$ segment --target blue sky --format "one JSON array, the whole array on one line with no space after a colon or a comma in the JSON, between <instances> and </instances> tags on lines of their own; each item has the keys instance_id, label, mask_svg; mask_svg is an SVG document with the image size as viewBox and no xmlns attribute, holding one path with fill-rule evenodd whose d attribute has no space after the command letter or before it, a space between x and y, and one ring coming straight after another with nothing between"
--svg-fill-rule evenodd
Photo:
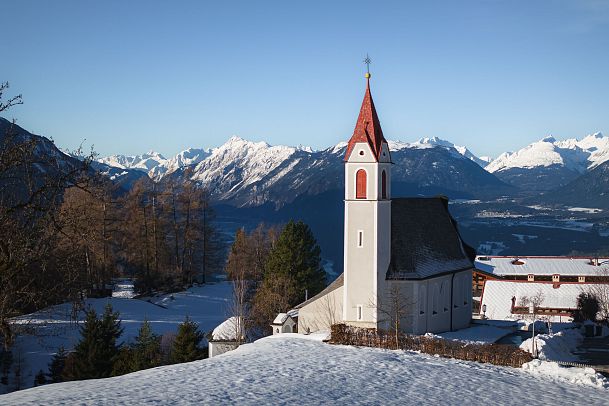
<instances>
[{"instance_id":1,"label":"blue sky","mask_svg":"<svg viewBox=\"0 0 609 406\"><path fill-rule=\"evenodd\" d=\"M84 140L102 155L141 153L153 149L170 156L188 147L210 147L219 145L234 134L250 140L265 140L271 144L308 145L319 149L350 138L365 87L363 58L368 52L372 59L372 91L386 138L408 141L434 135L468 147L476 154L494 156L506 150L517 149L550 133L557 138L580 137L595 131L609 132L609 1L596 0L499 1L307 1L297 2L275 1L61 1L3 0L1 8L0 81L10 81L12 92L23 94L25 104L10 111L8 116L27 129L53 138L60 147L74 149Z\"/></svg>"}]
</instances>

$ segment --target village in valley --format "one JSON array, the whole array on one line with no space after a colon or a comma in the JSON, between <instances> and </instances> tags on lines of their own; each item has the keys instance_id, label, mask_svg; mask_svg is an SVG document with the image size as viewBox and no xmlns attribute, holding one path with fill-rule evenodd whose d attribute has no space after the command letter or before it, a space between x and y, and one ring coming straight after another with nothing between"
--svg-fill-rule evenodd
<instances>
[{"instance_id":1,"label":"village in valley","mask_svg":"<svg viewBox=\"0 0 609 406\"><path fill-rule=\"evenodd\" d=\"M131 404L365 404L608 404L609 396L609 223L606 187L609 183L609 138L597 132L580 140L545 138L522 149L493 158L476 156L466 148L435 137L407 143L385 135L407 126L404 105L417 112L423 125L467 121L442 112L446 105L431 84L416 96L385 97L404 79L391 63L391 52L382 47L385 60L363 53L348 71L331 69L298 86L299 95L322 92L323 101L298 107L299 126L312 121L348 123L348 136L336 134L337 145L318 150L305 146L314 136L299 136L295 148L250 141L234 136L219 147L189 148L168 159L153 150L144 155L107 155L121 136L100 136L104 157L83 141L72 152L50 137L32 132L45 124L35 120L42 98L27 106L36 86L26 86L28 72L0 71L18 78L0 85L0 405ZM212 134L227 124L283 128L290 117L284 79L255 72L248 91L231 88L245 77L240 67L221 61L224 71L202 64L218 74L195 79L188 68L157 59L158 69L168 70L192 103L200 103L198 92L222 95L195 114ZM173 133L154 146L190 136L175 117L167 122ZM253 9L238 18L249 25L253 14L265 19L275 14ZM214 5L210 26L226 19L224 6ZM281 43L276 28L265 27L266 41ZM230 98L241 91L247 101L240 111ZM15 15L35 15L38 10L10 6ZM138 117L164 125L165 119L148 112ZM427 123L421 105L437 101ZM132 44L124 48L148 59L149 52ZM193 4L189 20L208 12ZM332 99L332 81L340 82L340 98ZM103 16L78 6L94 22ZM181 22L176 30L204 30ZM227 33L220 43L242 43ZM125 70L141 61L125 58ZM272 99L277 112L263 113ZM209 51L220 56L228 50L225 46ZM233 55L250 54L249 50L238 48ZM63 37L66 28L50 25ZM178 89L167 96L176 104ZM121 22L134 21L130 10ZM294 38L285 22L277 22ZM494 142L486 133L479 140Z\"/></svg>"}]
</instances>

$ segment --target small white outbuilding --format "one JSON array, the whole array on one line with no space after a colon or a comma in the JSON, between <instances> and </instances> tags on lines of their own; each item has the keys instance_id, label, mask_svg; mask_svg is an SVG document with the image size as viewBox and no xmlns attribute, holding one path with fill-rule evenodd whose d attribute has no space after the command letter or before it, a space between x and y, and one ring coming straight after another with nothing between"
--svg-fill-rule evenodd
<instances>
[{"instance_id":1,"label":"small white outbuilding","mask_svg":"<svg viewBox=\"0 0 609 406\"><path fill-rule=\"evenodd\" d=\"M238 317L230 317L214 329L211 335L211 339L209 341L209 356L210 358L235 349L242 343L245 341L243 325L242 319Z\"/></svg>"},{"instance_id":2,"label":"small white outbuilding","mask_svg":"<svg viewBox=\"0 0 609 406\"><path fill-rule=\"evenodd\" d=\"M273 331L273 335L277 334L286 333L293 333L297 332L297 321L296 319L297 315L292 311L288 313L279 313L271 325L270 325Z\"/></svg>"}]
</instances>

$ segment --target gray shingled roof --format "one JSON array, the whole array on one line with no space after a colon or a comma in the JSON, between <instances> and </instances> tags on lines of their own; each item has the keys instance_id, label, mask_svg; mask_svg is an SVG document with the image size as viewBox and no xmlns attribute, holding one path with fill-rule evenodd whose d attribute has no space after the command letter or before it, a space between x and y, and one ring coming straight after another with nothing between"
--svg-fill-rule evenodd
<instances>
[{"instance_id":1,"label":"gray shingled roof","mask_svg":"<svg viewBox=\"0 0 609 406\"><path fill-rule=\"evenodd\" d=\"M448 210L448 199L441 197L433 198L400 198L392 200L391 215L392 220L391 239L391 259L389 268L386 275L386 279L423 279L439 275L472 268L475 252L462 241L455 222Z\"/></svg>"}]
</instances>

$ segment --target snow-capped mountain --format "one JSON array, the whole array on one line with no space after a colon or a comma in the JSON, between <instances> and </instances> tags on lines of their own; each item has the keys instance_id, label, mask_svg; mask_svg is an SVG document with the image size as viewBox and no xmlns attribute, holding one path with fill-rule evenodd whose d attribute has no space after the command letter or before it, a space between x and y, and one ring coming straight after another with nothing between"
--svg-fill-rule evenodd
<instances>
[{"instance_id":1,"label":"snow-capped mountain","mask_svg":"<svg viewBox=\"0 0 609 406\"><path fill-rule=\"evenodd\" d=\"M486 166L486 170L496 175L502 180L525 189L536 190L548 190L565 185L579 176L609 159L609 137L605 137L600 133L596 133L587 136L580 140L576 139L569 139L558 142L554 137L548 136L523 148L516 152L505 152Z\"/></svg>"},{"instance_id":2,"label":"snow-capped mountain","mask_svg":"<svg viewBox=\"0 0 609 406\"><path fill-rule=\"evenodd\" d=\"M490 158L486 157L476 157L466 146L459 146L454 144L449 141L444 140L437 137L430 138L421 138L416 142L411 144L398 142L394 143L392 147L390 142L390 147L398 149L402 146L416 148L433 148L438 147L445 148L450 151L455 151L459 154L471 160L484 168L490 162Z\"/></svg>"},{"instance_id":3,"label":"snow-capped mountain","mask_svg":"<svg viewBox=\"0 0 609 406\"><path fill-rule=\"evenodd\" d=\"M183 167L188 166L195 165L209 156L211 152L209 149L205 149L189 148L168 159L158 152L153 151L140 155L131 156L121 155L114 155L98 159L99 162L120 169L130 169L142 171L148 175L151 179L158 180L165 175Z\"/></svg>"},{"instance_id":4,"label":"snow-capped mountain","mask_svg":"<svg viewBox=\"0 0 609 406\"><path fill-rule=\"evenodd\" d=\"M157 167L161 166L161 167L165 168L169 160L167 159L161 154L154 151L148 151L150 152L140 155L131 156L119 155L114 155L98 159L98 161L107 165L121 169L133 169L142 171L148 174L153 179L157 177L158 173ZM163 169L161 173L166 173Z\"/></svg>"},{"instance_id":5,"label":"snow-capped mountain","mask_svg":"<svg viewBox=\"0 0 609 406\"><path fill-rule=\"evenodd\" d=\"M263 142L252 142L233 136L223 145L212 150L209 156L187 171L182 168L166 174L176 181L185 176L206 186L216 200L242 207L256 206L267 203L280 207L293 201L300 196L312 196L331 190L341 190L343 182L343 157L346 147L344 142L318 152L306 147L271 146ZM475 163L474 156L464 147L460 152L450 143L436 138L420 140L414 143L390 142L392 158L395 163L393 181L395 190L407 193L442 193L456 195L469 195L473 192L481 194L506 192L509 188Z\"/></svg>"}]
</instances>

